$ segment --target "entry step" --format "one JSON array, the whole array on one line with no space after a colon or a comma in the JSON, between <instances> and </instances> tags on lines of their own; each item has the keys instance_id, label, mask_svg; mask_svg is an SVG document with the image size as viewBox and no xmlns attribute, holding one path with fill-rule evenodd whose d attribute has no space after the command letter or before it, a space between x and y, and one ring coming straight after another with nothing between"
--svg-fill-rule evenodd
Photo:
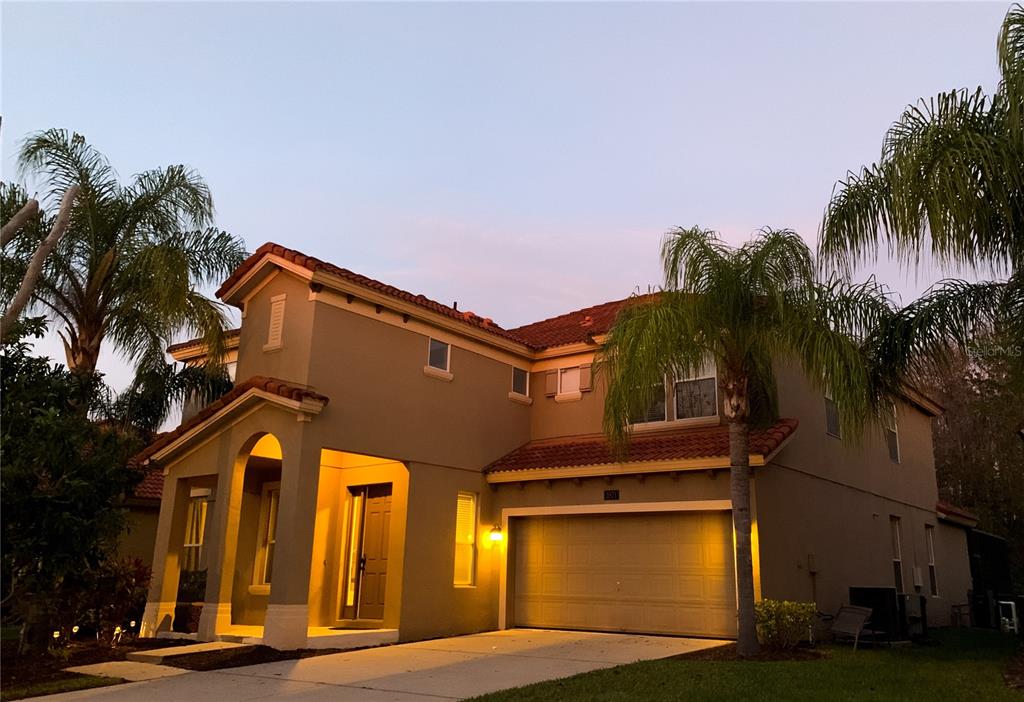
<instances>
[{"instance_id":1,"label":"entry step","mask_svg":"<svg viewBox=\"0 0 1024 702\"><path fill-rule=\"evenodd\" d=\"M222 641L214 641L181 646L176 646L145 651L136 651L128 653L125 657L130 661L145 663L160 664L168 659L186 655L231 649L252 648L252 645Z\"/></svg>"}]
</instances>

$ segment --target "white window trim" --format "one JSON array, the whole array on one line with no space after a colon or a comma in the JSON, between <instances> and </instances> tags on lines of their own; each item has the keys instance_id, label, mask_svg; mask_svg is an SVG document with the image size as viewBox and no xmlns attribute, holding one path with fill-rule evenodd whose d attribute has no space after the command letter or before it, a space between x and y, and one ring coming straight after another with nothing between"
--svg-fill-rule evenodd
<instances>
[{"instance_id":1,"label":"white window trim","mask_svg":"<svg viewBox=\"0 0 1024 702\"><path fill-rule=\"evenodd\" d=\"M837 425L835 434L830 430L828 424L828 403L831 402L836 409L837 423L840 419L838 406L836 406L834 400L829 392L824 392L824 399L825 421L825 434L830 437L842 440L841 434L842 430L841 425Z\"/></svg>"},{"instance_id":2,"label":"white window trim","mask_svg":"<svg viewBox=\"0 0 1024 702\"><path fill-rule=\"evenodd\" d=\"M674 426L704 426L717 424L720 422L719 393L717 370L717 365L712 359L699 373L686 377L682 377L677 374L673 374L671 388L671 418L665 422ZM681 382L697 381L713 378L715 391L715 414L699 417L688 417L680 418L677 414L676 385ZM668 416L668 406L666 406L666 416Z\"/></svg>"},{"instance_id":3,"label":"white window trim","mask_svg":"<svg viewBox=\"0 0 1024 702\"><path fill-rule=\"evenodd\" d=\"M508 399L525 405L532 405L533 401L529 394L530 384L530 374L529 370L513 366L510 379L511 387L508 395ZM525 373L526 381L526 393L517 392L515 389L515 376L517 369Z\"/></svg>"},{"instance_id":4,"label":"white window trim","mask_svg":"<svg viewBox=\"0 0 1024 702\"><path fill-rule=\"evenodd\" d=\"M209 490L204 494L190 494L187 512L186 531L182 546L182 563L192 560L196 566L195 570L201 570L205 532L205 527L208 519L209 499ZM186 555L192 550L196 555L193 559L189 559ZM189 536L195 526L195 531L191 534L192 538L190 542ZM200 516L195 513L199 510L203 511ZM192 492L197 492L194 488Z\"/></svg>"},{"instance_id":5,"label":"white window trim","mask_svg":"<svg viewBox=\"0 0 1024 702\"><path fill-rule=\"evenodd\" d=\"M929 596L934 597L940 597L940 591L935 558L934 535L935 537L935 526L926 524L925 528L927 556L928 561L927 564L929 571L928 575L929 579L928 584L929 592ZM933 576L934 571L934 592L932 586Z\"/></svg>"},{"instance_id":6,"label":"white window trim","mask_svg":"<svg viewBox=\"0 0 1024 702\"><path fill-rule=\"evenodd\" d=\"M665 402L664 409L664 418L659 420L643 421L634 422L630 423L630 427L635 431L648 431L659 428L663 428L670 425L675 425L675 420L670 419L669 406L668 400L669 396L668 375L665 375L662 380L663 401ZM674 385L672 385L672 390L671 394L674 402Z\"/></svg>"},{"instance_id":7,"label":"white window trim","mask_svg":"<svg viewBox=\"0 0 1024 702\"><path fill-rule=\"evenodd\" d=\"M252 583L249 588L250 594L266 595L270 593L271 583L265 582L265 572L267 553L267 544L263 542L269 526L270 510L270 502L269 495L272 490L278 490L278 522L275 526L275 537L274 541L276 547L276 531L279 526L280 510L280 491L281 485L280 481L264 482L261 492L258 539L256 546L256 555L253 566Z\"/></svg>"},{"instance_id":8,"label":"white window trim","mask_svg":"<svg viewBox=\"0 0 1024 702\"><path fill-rule=\"evenodd\" d=\"M901 518L895 515L890 515L890 537L891 547L894 552L892 555L892 562L894 565L898 563L900 567L900 582L897 591L898 594L904 591L906 575L903 569L902 552ZM895 570L893 570L891 575L895 576ZM895 583L895 577L893 582Z\"/></svg>"},{"instance_id":9,"label":"white window trim","mask_svg":"<svg viewBox=\"0 0 1024 702\"><path fill-rule=\"evenodd\" d=\"M270 298L270 315L268 319L268 333L267 342L263 347L263 351L275 351L283 348L283 332L287 311L286 300L287 294L285 292ZM272 323L275 305L279 302L282 307L281 318L281 331L280 335L276 341L271 337L271 331L270 326Z\"/></svg>"},{"instance_id":10,"label":"white window trim","mask_svg":"<svg viewBox=\"0 0 1024 702\"><path fill-rule=\"evenodd\" d=\"M575 365L573 366L568 366L557 369L557 391L554 398L556 402L572 402L582 400L582 391L579 386L581 371L581 365ZM562 384L563 373L575 369L577 372L577 389L574 391L563 391Z\"/></svg>"},{"instance_id":11,"label":"white window trim","mask_svg":"<svg viewBox=\"0 0 1024 702\"><path fill-rule=\"evenodd\" d=\"M432 337L428 337L427 352L427 362L424 366L423 371L426 376L449 382L455 377L451 372L451 357L452 347L451 343L443 340ZM445 369L438 368L430 364L430 352L432 343L435 342L446 345Z\"/></svg>"},{"instance_id":12,"label":"white window trim","mask_svg":"<svg viewBox=\"0 0 1024 702\"><path fill-rule=\"evenodd\" d=\"M896 464L901 464L902 460L902 454L897 420L896 415L896 407L894 402L890 409L890 415L892 422L892 427L887 426L883 417L883 431L887 433L891 431L894 435L896 446L896 455L894 459L889 453L887 436L884 436L887 454L892 462Z\"/></svg>"}]
</instances>

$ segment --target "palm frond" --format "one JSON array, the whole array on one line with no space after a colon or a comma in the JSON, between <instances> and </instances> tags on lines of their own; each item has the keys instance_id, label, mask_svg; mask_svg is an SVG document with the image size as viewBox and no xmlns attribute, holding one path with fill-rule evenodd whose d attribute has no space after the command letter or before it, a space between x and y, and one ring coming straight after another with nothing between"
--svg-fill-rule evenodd
<instances>
[{"instance_id":1,"label":"palm frond","mask_svg":"<svg viewBox=\"0 0 1024 702\"><path fill-rule=\"evenodd\" d=\"M50 205L55 205L71 185L79 185L81 189L79 202L109 200L116 197L120 189L116 173L104 155L86 142L84 136L61 129L50 129L29 135L22 143L19 155L19 170L22 175L34 173L43 177L47 186L46 195Z\"/></svg>"}]
</instances>

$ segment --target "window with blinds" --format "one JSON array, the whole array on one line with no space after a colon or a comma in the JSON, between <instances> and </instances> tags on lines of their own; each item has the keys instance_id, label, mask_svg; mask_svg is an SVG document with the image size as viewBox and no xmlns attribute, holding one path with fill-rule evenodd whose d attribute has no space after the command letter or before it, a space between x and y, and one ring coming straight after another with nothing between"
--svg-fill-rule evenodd
<instances>
[{"instance_id":1,"label":"window with blinds","mask_svg":"<svg viewBox=\"0 0 1024 702\"><path fill-rule=\"evenodd\" d=\"M667 420L666 390L664 380L662 382L652 386L652 391L653 399L650 405L643 411L634 416L632 419L633 424L656 422L663 422Z\"/></svg>"},{"instance_id":2,"label":"window with blinds","mask_svg":"<svg viewBox=\"0 0 1024 702\"><path fill-rule=\"evenodd\" d=\"M894 403L886 410L882 412L882 417L886 442L890 459L895 463L900 463L900 453L898 431L896 420L896 409Z\"/></svg>"},{"instance_id":3,"label":"window with blinds","mask_svg":"<svg viewBox=\"0 0 1024 702\"><path fill-rule=\"evenodd\" d=\"M477 495L473 493L459 492L457 496L457 504L454 573L454 586L471 586L475 584L476 537L477 507Z\"/></svg>"},{"instance_id":4,"label":"window with blinds","mask_svg":"<svg viewBox=\"0 0 1024 702\"><path fill-rule=\"evenodd\" d=\"M829 435L837 438L841 438L841 434L840 417L838 408L830 393L826 393L824 399L825 406L826 432Z\"/></svg>"},{"instance_id":5,"label":"window with blinds","mask_svg":"<svg viewBox=\"0 0 1024 702\"><path fill-rule=\"evenodd\" d=\"M702 377L679 380L675 383L675 407L677 419L691 419L716 416L718 412L717 401L717 378L713 375L709 377Z\"/></svg>"},{"instance_id":6,"label":"window with blinds","mask_svg":"<svg viewBox=\"0 0 1024 702\"><path fill-rule=\"evenodd\" d=\"M276 530L280 497L280 482L264 483L261 503L260 526L260 540L254 572L254 585L270 585L276 545Z\"/></svg>"},{"instance_id":7,"label":"window with blinds","mask_svg":"<svg viewBox=\"0 0 1024 702\"><path fill-rule=\"evenodd\" d=\"M937 576L935 556L934 537L934 526L930 525L925 525L925 532L928 562L929 582L929 591L932 596L938 596Z\"/></svg>"},{"instance_id":8,"label":"window with blinds","mask_svg":"<svg viewBox=\"0 0 1024 702\"><path fill-rule=\"evenodd\" d=\"M283 327L285 308L286 294L281 294L271 298L270 303L270 311L267 342L263 350L273 350L281 347L283 343Z\"/></svg>"},{"instance_id":9,"label":"window with blinds","mask_svg":"<svg viewBox=\"0 0 1024 702\"><path fill-rule=\"evenodd\" d=\"M197 571L201 569L201 562L203 541L208 505L206 496L191 498L189 502L185 536L181 558L181 571Z\"/></svg>"},{"instance_id":10,"label":"window with blinds","mask_svg":"<svg viewBox=\"0 0 1024 702\"><path fill-rule=\"evenodd\" d=\"M892 548L892 556L894 585L898 593L904 592L903 585L902 556L900 526L900 518L894 515L890 515L890 524Z\"/></svg>"}]
</instances>

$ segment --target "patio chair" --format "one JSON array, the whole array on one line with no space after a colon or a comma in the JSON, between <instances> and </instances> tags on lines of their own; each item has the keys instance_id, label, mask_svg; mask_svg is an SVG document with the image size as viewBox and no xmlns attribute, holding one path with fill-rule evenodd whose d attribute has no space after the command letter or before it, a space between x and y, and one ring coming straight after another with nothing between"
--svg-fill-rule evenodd
<instances>
[{"instance_id":1,"label":"patio chair","mask_svg":"<svg viewBox=\"0 0 1024 702\"><path fill-rule=\"evenodd\" d=\"M873 610L867 607L843 605L832 620L830 631L835 639L852 639L856 651L861 636L867 636L874 637L885 632L871 630L868 626Z\"/></svg>"}]
</instances>

